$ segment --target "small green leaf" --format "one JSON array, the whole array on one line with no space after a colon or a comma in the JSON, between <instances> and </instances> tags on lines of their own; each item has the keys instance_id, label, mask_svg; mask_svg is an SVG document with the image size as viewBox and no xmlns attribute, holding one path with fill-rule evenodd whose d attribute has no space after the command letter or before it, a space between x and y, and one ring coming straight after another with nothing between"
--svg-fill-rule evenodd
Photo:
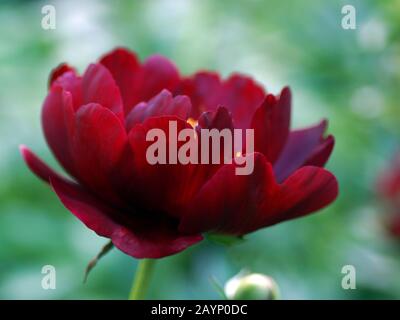
<instances>
[{"instance_id":1,"label":"small green leaf","mask_svg":"<svg viewBox=\"0 0 400 320\"><path fill-rule=\"evenodd\" d=\"M96 265L99 260L113 248L113 244L110 240L101 250L88 264L85 271L84 278L83 282L86 283L88 276L91 271Z\"/></svg>"}]
</instances>

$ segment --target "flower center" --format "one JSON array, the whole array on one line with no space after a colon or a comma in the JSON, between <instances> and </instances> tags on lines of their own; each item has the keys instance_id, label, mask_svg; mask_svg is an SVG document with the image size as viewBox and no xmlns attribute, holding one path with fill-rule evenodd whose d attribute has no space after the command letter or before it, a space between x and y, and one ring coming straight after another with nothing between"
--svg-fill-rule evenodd
<instances>
[{"instance_id":1,"label":"flower center","mask_svg":"<svg viewBox=\"0 0 400 320\"><path fill-rule=\"evenodd\" d=\"M189 124L194 128L197 126L198 122L196 119L189 117L191 118L188 118L186 122Z\"/></svg>"}]
</instances>

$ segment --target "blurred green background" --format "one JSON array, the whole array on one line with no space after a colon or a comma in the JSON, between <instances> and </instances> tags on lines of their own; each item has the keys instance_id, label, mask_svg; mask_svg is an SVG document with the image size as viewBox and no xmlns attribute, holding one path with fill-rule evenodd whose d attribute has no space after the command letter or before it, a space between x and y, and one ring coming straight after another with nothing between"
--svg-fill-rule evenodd
<instances>
[{"instance_id":1,"label":"blurred green background","mask_svg":"<svg viewBox=\"0 0 400 320\"><path fill-rule=\"evenodd\" d=\"M272 92L277 94L284 85L290 85L294 98L293 126L298 127L312 124L323 118L329 118L329 131L336 137L336 146L327 166L340 180L340 196L333 205L317 214L262 230L247 236L245 242L228 248L205 241L178 255L158 260L148 298L193 299L220 298L210 282L210 277L216 277L222 284L244 268L271 275L279 285L284 299L363 299L400 298L400 244L386 235L381 221L386 212L375 195L374 184L377 175L386 165L397 148L400 135L400 1L318 1L197 0L123 1L2 1L0 6L0 299L123 299L127 298L137 261L114 249L93 270L86 285L82 283L85 266L107 241L86 228L63 207L49 188L30 173L23 163L18 151L18 144L26 144L54 167L59 168L45 143L40 126L41 105L47 92L47 78L50 70L64 60L84 71L85 66L116 46L125 46L137 52L141 59L153 53L161 53L172 59L185 75L200 69L216 70L225 76L234 71L250 74ZM355 5L357 15L357 30L344 30L341 26L341 7L346 4ZM55 265L57 273L57 290L43 290L41 268L46 264ZM56 7L56 30L41 29L41 7L50 3ZM352 265L356 268L357 290L342 290L343 265Z\"/></svg>"}]
</instances>

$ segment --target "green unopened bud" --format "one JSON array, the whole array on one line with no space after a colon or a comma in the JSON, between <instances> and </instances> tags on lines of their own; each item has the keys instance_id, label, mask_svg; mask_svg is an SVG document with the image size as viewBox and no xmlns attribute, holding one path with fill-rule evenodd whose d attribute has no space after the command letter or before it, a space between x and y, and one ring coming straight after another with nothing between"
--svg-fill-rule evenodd
<instances>
[{"instance_id":1,"label":"green unopened bud","mask_svg":"<svg viewBox=\"0 0 400 320\"><path fill-rule=\"evenodd\" d=\"M277 285L274 280L270 277L262 274L255 273L249 274L245 274L241 273L228 281L225 286L225 294L229 300L275 300L279 298L279 290Z\"/></svg>"}]
</instances>

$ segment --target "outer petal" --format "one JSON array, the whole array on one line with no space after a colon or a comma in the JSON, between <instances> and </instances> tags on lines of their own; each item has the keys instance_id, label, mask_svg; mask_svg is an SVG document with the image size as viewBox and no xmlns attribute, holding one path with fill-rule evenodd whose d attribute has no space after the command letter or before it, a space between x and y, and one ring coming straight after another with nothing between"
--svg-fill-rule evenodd
<instances>
[{"instance_id":1,"label":"outer petal","mask_svg":"<svg viewBox=\"0 0 400 320\"><path fill-rule=\"evenodd\" d=\"M136 217L133 213L126 212L120 213L109 207L93 197L78 185L71 183L67 183L56 178L52 178L51 183L54 190L65 207L69 210L89 228L96 232L98 235L110 238L117 248L129 255L138 258L159 258L176 253L202 240L201 235L183 235L178 232L172 221L162 221L148 217L144 219Z\"/></svg>"},{"instance_id":2,"label":"outer petal","mask_svg":"<svg viewBox=\"0 0 400 320\"><path fill-rule=\"evenodd\" d=\"M310 164L314 164L325 163L331 152L333 147L331 138L324 139L323 135L327 126L327 121L325 120L318 125L304 129L291 131L287 142L274 166L275 175L278 181L282 181L297 169L306 164L310 158Z\"/></svg>"},{"instance_id":3,"label":"outer petal","mask_svg":"<svg viewBox=\"0 0 400 320\"><path fill-rule=\"evenodd\" d=\"M123 118L123 104L118 86L116 84L111 74L106 67L100 64L91 64L84 73L82 81L83 104L93 103L97 103L110 110L120 118Z\"/></svg>"},{"instance_id":4,"label":"outer petal","mask_svg":"<svg viewBox=\"0 0 400 320\"><path fill-rule=\"evenodd\" d=\"M275 163L285 144L289 134L291 107L291 94L289 88L284 88L279 97L268 94L261 106L257 109L253 117L251 126L255 131L255 150L264 154L271 163Z\"/></svg>"},{"instance_id":5,"label":"outer petal","mask_svg":"<svg viewBox=\"0 0 400 320\"><path fill-rule=\"evenodd\" d=\"M65 91L59 86L53 86L50 91L43 105L42 112L42 125L45 137L56 158L61 164L71 175L75 175L75 170L70 145L72 135L74 116L71 93Z\"/></svg>"},{"instance_id":6,"label":"outer petal","mask_svg":"<svg viewBox=\"0 0 400 320\"><path fill-rule=\"evenodd\" d=\"M178 117L184 120L186 120L190 112L191 107L191 103L189 98L185 96L180 96L172 97L172 94L167 90L163 90L153 98L147 103L144 102L140 103L132 109L126 118L126 125L128 132L136 123L141 123L147 119L151 117L161 116L168 115L173 115Z\"/></svg>"},{"instance_id":7,"label":"outer petal","mask_svg":"<svg viewBox=\"0 0 400 320\"><path fill-rule=\"evenodd\" d=\"M231 234L242 234L251 227L256 221L257 208L264 199L266 194L275 192L276 187L273 183L272 167L265 162L265 158L260 154L255 154L255 164L253 173L249 175L235 175L236 164L228 164L221 167L212 177L208 182L206 182L192 201L181 219L180 230L184 232L202 232L213 231Z\"/></svg>"},{"instance_id":8,"label":"outer petal","mask_svg":"<svg viewBox=\"0 0 400 320\"><path fill-rule=\"evenodd\" d=\"M265 159L263 155L255 153L255 164L253 173L247 176L235 175L235 164L223 166L200 190L190 205L181 221L180 230L187 232L196 232L215 231L223 233L239 235L248 233L269 225L308 214L325 206L334 200L337 195L337 183L335 177L326 170L315 167L305 167L299 170L292 176L280 185L275 182L271 165Z\"/></svg>"},{"instance_id":9,"label":"outer petal","mask_svg":"<svg viewBox=\"0 0 400 320\"><path fill-rule=\"evenodd\" d=\"M30 149L23 145L21 145L20 148L20 152L25 162L31 171L39 178L48 183L50 183L50 179L63 179L61 176L52 169L38 157L33 153Z\"/></svg>"},{"instance_id":10,"label":"outer petal","mask_svg":"<svg viewBox=\"0 0 400 320\"><path fill-rule=\"evenodd\" d=\"M77 111L75 120L74 137L71 148L79 181L90 188L93 192L97 192L99 195L109 197L109 201L117 201L118 197L115 193L112 182L114 171L124 151L127 142L127 138L125 130L117 116L108 109L94 103L83 106Z\"/></svg>"},{"instance_id":11,"label":"outer petal","mask_svg":"<svg viewBox=\"0 0 400 320\"><path fill-rule=\"evenodd\" d=\"M213 100L215 96L218 92L221 86L221 82L220 78L218 74L214 72L205 71L201 71L188 78L182 80L176 92L179 94L183 94L189 96L191 100L192 104L191 117L197 119L200 115L202 113L206 111L214 111L217 106L212 104Z\"/></svg>"},{"instance_id":12,"label":"outer petal","mask_svg":"<svg viewBox=\"0 0 400 320\"><path fill-rule=\"evenodd\" d=\"M269 217L264 221L264 225L270 225L287 220L297 218L320 209L326 206L330 203L335 200L338 194L338 184L336 178L328 171L322 168L310 166L306 166L299 169L281 184L279 198L281 205L279 208L281 212L279 216L273 216ZM267 201L262 209L263 211L269 207Z\"/></svg>"},{"instance_id":13,"label":"outer petal","mask_svg":"<svg viewBox=\"0 0 400 320\"><path fill-rule=\"evenodd\" d=\"M100 59L100 63L106 67L111 73L114 79L120 90L124 106L125 113L127 114L137 101L137 98L134 89L135 84L135 80L140 69L140 66L136 55L132 52L124 48L117 48Z\"/></svg>"},{"instance_id":14,"label":"outer petal","mask_svg":"<svg viewBox=\"0 0 400 320\"><path fill-rule=\"evenodd\" d=\"M335 142L335 138L331 135L330 135L325 138L327 139L322 139L322 141L314 150L311 155L307 160L305 164L306 165L314 166L323 167L328 160L333 149Z\"/></svg>"}]
</instances>

